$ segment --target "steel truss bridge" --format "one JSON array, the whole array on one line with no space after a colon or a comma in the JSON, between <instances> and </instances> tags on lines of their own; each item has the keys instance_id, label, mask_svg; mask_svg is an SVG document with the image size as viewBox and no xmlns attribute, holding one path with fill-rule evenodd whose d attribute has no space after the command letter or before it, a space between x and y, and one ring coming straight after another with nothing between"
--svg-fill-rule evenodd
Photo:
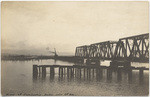
<instances>
[{"instance_id":1,"label":"steel truss bridge","mask_svg":"<svg viewBox=\"0 0 150 97\"><path fill-rule=\"evenodd\" d=\"M124 38L120 38L119 41L108 41L87 45L76 47L75 56L79 58L82 58L87 59L85 58L104 60L115 60L122 61L137 62L141 62L146 63L144 62L149 62L149 33L145 33L147 34L143 34L135 36L128 37Z\"/></svg>"}]
</instances>

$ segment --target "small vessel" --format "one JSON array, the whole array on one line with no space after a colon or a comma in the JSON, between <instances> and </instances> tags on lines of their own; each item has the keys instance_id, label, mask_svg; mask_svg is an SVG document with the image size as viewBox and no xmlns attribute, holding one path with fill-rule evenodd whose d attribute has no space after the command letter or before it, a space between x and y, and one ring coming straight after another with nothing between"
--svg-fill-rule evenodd
<instances>
[{"instance_id":1,"label":"small vessel","mask_svg":"<svg viewBox=\"0 0 150 97\"><path fill-rule=\"evenodd\" d=\"M49 52L54 54L54 58L57 58L58 56L58 55L55 48L54 49L54 53L53 51L49 51Z\"/></svg>"}]
</instances>

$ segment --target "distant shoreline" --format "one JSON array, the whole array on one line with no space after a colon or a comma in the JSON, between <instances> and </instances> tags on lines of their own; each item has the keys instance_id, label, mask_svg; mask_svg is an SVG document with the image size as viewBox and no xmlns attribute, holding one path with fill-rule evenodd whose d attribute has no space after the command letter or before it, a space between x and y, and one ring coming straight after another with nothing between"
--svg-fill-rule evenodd
<instances>
[{"instance_id":1,"label":"distant shoreline","mask_svg":"<svg viewBox=\"0 0 150 97\"><path fill-rule=\"evenodd\" d=\"M76 62L76 57L74 56L60 56L56 57L52 56L48 56L44 55L46 56L42 55L44 56L39 55L41 56L35 55L3 55L1 58L1 60L8 61L24 61L37 60L50 59L60 60L65 61L72 62Z\"/></svg>"}]
</instances>

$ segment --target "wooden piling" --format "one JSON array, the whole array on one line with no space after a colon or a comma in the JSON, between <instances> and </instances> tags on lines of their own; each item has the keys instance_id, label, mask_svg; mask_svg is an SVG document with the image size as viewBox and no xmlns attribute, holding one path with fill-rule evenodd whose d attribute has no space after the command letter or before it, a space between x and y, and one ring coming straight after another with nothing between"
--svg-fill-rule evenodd
<instances>
[{"instance_id":1,"label":"wooden piling","mask_svg":"<svg viewBox=\"0 0 150 97\"><path fill-rule=\"evenodd\" d=\"M142 81L143 81L144 78L143 69L140 69L139 72L139 80Z\"/></svg>"},{"instance_id":2,"label":"wooden piling","mask_svg":"<svg viewBox=\"0 0 150 97\"><path fill-rule=\"evenodd\" d=\"M84 72L84 79L85 77L85 67L84 70L83 74Z\"/></svg>"},{"instance_id":3,"label":"wooden piling","mask_svg":"<svg viewBox=\"0 0 150 97\"><path fill-rule=\"evenodd\" d=\"M39 71L40 74L40 67L38 67Z\"/></svg>"},{"instance_id":4,"label":"wooden piling","mask_svg":"<svg viewBox=\"0 0 150 97\"><path fill-rule=\"evenodd\" d=\"M131 82L132 80L132 69L128 69L128 81Z\"/></svg>"},{"instance_id":5,"label":"wooden piling","mask_svg":"<svg viewBox=\"0 0 150 97\"><path fill-rule=\"evenodd\" d=\"M89 67L89 80L91 77L91 69Z\"/></svg>"},{"instance_id":6,"label":"wooden piling","mask_svg":"<svg viewBox=\"0 0 150 97\"><path fill-rule=\"evenodd\" d=\"M81 80L81 75L82 77L81 72L81 68L79 68L79 76Z\"/></svg>"},{"instance_id":7,"label":"wooden piling","mask_svg":"<svg viewBox=\"0 0 150 97\"><path fill-rule=\"evenodd\" d=\"M39 77L41 77L42 72L42 68L41 67L37 67L39 68Z\"/></svg>"},{"instance_id":8,"label":"wooden piling","mask_svg":"<svg viewBox=\"0 0 150 97\"><path fill-rule=\"evenodd\" d=\"M99 74L99 68L96 68L96 79L97 81L101 78L98 77L100 77Z\"/></svg>"},{"instance_id":9,"label":"wooden piling","mask_svg":"<svg viewBox=\"0 0 150 97\"><path fill-rule=\"evenodd\" d=\"M92 73L93 79L94 77L94 67Z\"/></svg>"},{"instance_id":10,"label":"wooden piling","mask_svg":"<svg viewBox=\"0 0 150 97\"><path fill-rule=\"evenodd\" d=\"M103 71L102 68L99 68L99 75L100 77L98 78L102 79L103 75Z\"/></svg>"},{"instance_id":11,"label":"wooden piling","mask_svg":"<svg viewBox=\"0 0 150 97\"><path fill-rule=\"evenodd\" d=\"M77 68L73 68L75 69L75 77L77 77Z\"/></svg>"},{"instance_id":12,"label":"wooden piling","mask_svg":"<svg viewBox=\"0 0 150 97\"><path fill-rule=\"evenodd\" d=\"M120 81L122 80L122 72L120 68L118 68L117 73L117 80Z\"/></svg>"},{"instance_id":13,"label":"wooden piling","mask_svg":"<svg viewBox=\"0 0 150 97\"><path fill-rule=\"evenodd\" d=\"M38 69L37 65L33 65L33 78L36 79L37 79L38 73Z\"/></svg>"},{"instance_id":14,"label":"wooden piling","mask_svg":"<svg viewBox=\"0 0 150 97\"><path fill-rule=\"evenodd\" d=\"M67 78L69 78L69 67L67 67Z\"/></svg>"},{"instance_id":15,"label":"wooden piling","mask_svg":"<svg viewBox=\"0 0 150 97\"><path fill-rule=\"evenodd\" d=\"M70 70L70 77L73 78L73 71L71 67Z\"/></svg>"},{"instance_id":16,"label":"wooden piling","mask_svg":"<svg viewBox=\"0 0 150 97\"><path fill-rule=\"evenodd\" d=\"M66 75L65 66L64 68L64 77Z\"/></svg>"},{"instance_id":17,"label":"wooden piling","mask_svg":"<svg viewBox=\"0 0 150 97\"><path fill-rule=\"evenodd\" d=\"M87 79L89 79L89 68L87 68Z\"/></svg>"},{"instance_id":18,"label":"wooden piling","mask_svg":"<svg viewBox=\"0 0 150 97\"><path fill-rule=\"evenodd\" d=\"M61 78L63 78L63 67L61 67Z\"/></svg>"},{"instance_id":19,"label":"wooden piling","mask_svg":"<svg viewBox=\"0 0 150 97\"><path fill-rule=\"evenodd\" d=\"M74 76L74 67L72 67L72 79Z\"/></svg>"},{"instance_id":20,"label":"wooden piling","mask_svg":"<svg viewBox=\"0 0 150 97\"><path fill-rule=\"evenodd\" d=\"M59 69L59 76L60 78L61 71L60 66Z\"/></svg>"},{"instance_id":21,"label":"wooden piling","mask_svg":"<svg viewBox=\"0 0 150 97\"><path fill-rule=\"evenodd\" d=\"M110 80L112 79L112 72L111 68L107 68L107 79Z\"/></svg>"},{"instance_id":22,"label":"wooden piling","mask_svg":"<svg viewBox=\"0 0 150 97\"><path fill-rule=\"evenodd\" d=\"M54 67L50 67L50 78L54 78L55 72Z\"/></svg>"},{"instance_id":23,"label":"wooden piling","mask_svg":"<svg viewBox=\"0 0 150 97\"><path fill-rule=\"evenodd\" d=\"M46 76L46 67L44 66L42 66L42 78L45 78Z\"/></svg>"},{"instance_id":24,"label":"wooden piling","mask_svg":"<svg viewBox=\"0 0 150 97\"><path fill-rule=\"evenodd\" d=\"M98 80L102 78L103 76L103 69L106 69L107 71L107 79L110 80L112 79L112 72L117 70L117 79L118 81L122 80L122 70L124 70L127 72L128 76L128 80L131 81L132 81L132 70L139 70L139 80L143 80L144 76L144 70L149 70L148 68L132 67L128 68L124 68L122 69L122 67L114 68L103 66L96 66L98 67L92 66L78 66L80 65L74 66L65 66L53 65L55 66L49 65L33 65L33 78L37 78L38 74L39 71L39 76L41 71L42 71L42 78L45 78L46 76L46 68L50 68L50 78L54 78L55 72L55 68L58 68L59 70L59 77L63 78L63 77L65 73L65 68L67 68L67 78L73 78L74 76L74 75L80 79L81 79L83 73L83 77L84 77L85 79L87 74L87 79L90 79L92 75L94 78L95 73L96 75L96 79ZM83 68L83 72L82 71ZM96 73L95 71L96 69Z\"/></svg>"}]
</instances>

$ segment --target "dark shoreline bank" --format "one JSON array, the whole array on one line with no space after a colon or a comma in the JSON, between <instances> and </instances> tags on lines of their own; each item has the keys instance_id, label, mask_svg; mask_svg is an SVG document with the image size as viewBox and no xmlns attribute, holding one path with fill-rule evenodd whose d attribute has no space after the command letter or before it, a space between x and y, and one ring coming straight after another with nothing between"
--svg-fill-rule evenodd
<instances>
[{"instance_id":1,"label":"dark shoreline bank","mask_svg":"<svg viewBox=\"0 0 150 97\"><path fill-rule=\"evenodd\" d=\"M47 59L45 60L50 59L65 61L72 62L76 62L77 57L73 56L56 56L58 57L50 56L38 56L34 55L32 56L18 55L11 55L7 56L3 56L2 55L1 60L8 61L25 61L36 60L40 60Z\"/></svg>"}]
</instances>

